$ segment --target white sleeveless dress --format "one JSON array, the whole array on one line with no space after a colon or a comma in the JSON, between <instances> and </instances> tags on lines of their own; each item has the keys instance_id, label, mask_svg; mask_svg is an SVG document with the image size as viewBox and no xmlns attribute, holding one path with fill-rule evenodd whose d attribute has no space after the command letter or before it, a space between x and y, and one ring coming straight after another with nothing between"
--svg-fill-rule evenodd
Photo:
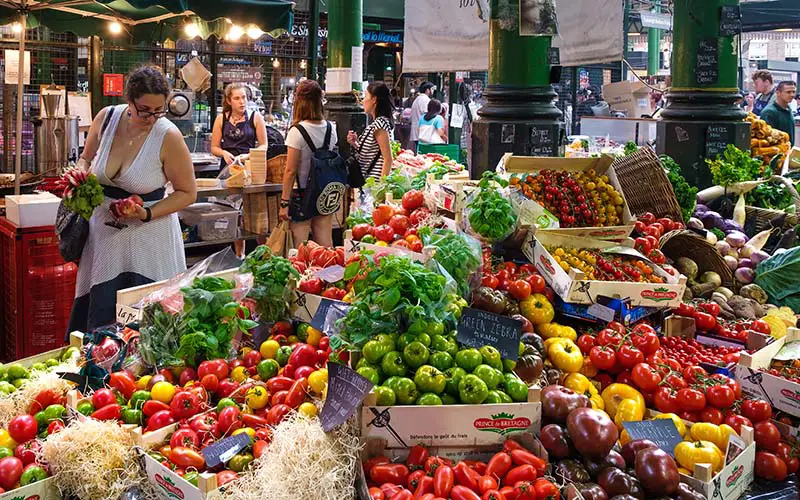
<instances>
[{"instance_id":1,"label":"white sleeveless dress","mask_svg":"<svg viewBox=\"0 0 800 500\"><path fill-rule=\"evenodd\" d=\"M114 220L109 210L112 199L107 196L102 205L96 208L90 220L89 235L79 262L75 300L70 321L70 331L76 330L85 331L115 322L116 291L170 278L187 269L178 215L174 213L145 223L137 220L125 220L126 228L118 229L105 224ZM114 136L127 105L117 105L109 121L91 168L102 185L117 187L132 194L147 194L164 187L167 182L160 156L165 133L177 127L165 117L156 121L132 163L113 180L106 176L106 166ZM146 202L144 206L152 206L155 202Z\"/></svg>"}]
</instances>

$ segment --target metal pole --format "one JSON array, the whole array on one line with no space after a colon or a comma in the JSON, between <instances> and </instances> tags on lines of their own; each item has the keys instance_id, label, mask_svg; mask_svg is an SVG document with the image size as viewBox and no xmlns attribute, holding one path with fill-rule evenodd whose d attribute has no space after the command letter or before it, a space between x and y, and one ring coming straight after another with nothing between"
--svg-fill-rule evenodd
<instances>
[{"instance_id":1,"label":"metal pole","mask_svg":"<svg viewBox=\"0 0 800 500\"><path fill-rule=\"evenodd\" d=\"M96 36L91 36L89 42L90 55L89 82L89 87L91 95L92 107L97 113L102 107L102 88L103 56L102 41L100 37Z\"/></svg>"},{"instance_id":2,"label":"metal pole","mask_svg":"<svg viewBox=\"0 0 800 500\"><path fill-rule=\"evenodd\" d=\"M209 103L210 126L213 126L216 119L217 107L216 103L217 91L217 39L216 35L211 35L208 39L208 41L210 52L211 85Z\"/></svg>"},{"instance_id":3,"label":"metal pole","mask_svg":"<svg viewBox=\"0 0 800 500\"><path fill-rule=\"evenodd\" d=\"M458 101L458 85L456 81L456 72L452 70L449 74L448 84L449 88L449 96L448 100L450 117L452 117L454 106ZM448 129L448 142L451 144L459 144L460 147L461 128L457 129L451 126Z\"/></svg>"},{"instance_id":4,"label":"metal pole","mask_svg":"<svg viewBox=\"0 0 800 500\"><path fill-rule=\"evenodd\" d=\"M630 27L630 23L629 19L630 13L630 0L623 0L624 4L623 13L623 59L627 58L626 57L628 52L628 31ZM621 63L621 80L623 81L627 80L627 67L624 60Z\"/></svg>"},{"instance_id":5,"label":"metal pole","mask_svg":"<svg viewBox=\"0 0 800 500\"><path fill-rule=\"evenodd\" d=\"M659 59L660 50L661 30L656 28L648 28L648 75L651 76L657 75L660 68L660 57ZM660 6L656 6L652 9L654 13L660 13L661 11Z\"/></svg>"},{"instance_id":6,"label":"metal pole","mask_svg":"<svg viewBox=\"0 0 800 500\"><path fill-rule=\"evenodd\" d=\"M579 85L578 76L578 67L571 67L571 99L572 107L571 120L572 134L574 135L579 134L578 119L577 106L578 108L577 97L577 90Z\"/></svg>"},{"instance_id":7,"label":"metal pole","mask_svg":"<svg viewBox=\"0 0 800 500\"><path fill-rule=\"evenodd\" d=\"M25 45L27 18L27 13L26 8L27 0L23 0L22 5L22 13L20 17L21 28L19 40L19 54L17 96L16 123L16 138L15 142L16 150L14 191L15 195L20 195L20 189L21 166L22 154L22 139L23 117L24 76L25 62Z\"/></svg>"},{"instance_id":8,"label":"metal pole","mask_svg":"<svg viewBox=\"0 0 800 500\"><path fill-rule=\"evenodd\" d=\"M308 47L307 51L309 59L306 71L306 77L309 79L318 79L318 69L319 50L318 34L320 23L320 9L319 0L309 0L308 40Z\"/></svg>"},{"instance_id":9,"label":"metal pole","mask_svg":"<svg viewBox=\"0 0 800 500\"><path fill-rule=\"evenodd\" d=\"M346 93L352 90L361 90L363 75L363 43L362 39L363 25L362 20L363 0L333 0L329 3L328 16L328 42L326 87L327 93ZM357 60L353 62L353 55L357 55Z\"/></svg>"}]
</instances>

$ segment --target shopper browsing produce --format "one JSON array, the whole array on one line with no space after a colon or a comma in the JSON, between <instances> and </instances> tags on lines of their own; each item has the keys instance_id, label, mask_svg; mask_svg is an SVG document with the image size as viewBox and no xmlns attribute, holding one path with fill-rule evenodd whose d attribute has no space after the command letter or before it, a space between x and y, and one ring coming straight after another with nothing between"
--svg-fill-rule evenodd
<instances>
[{"instance_id":1,"label":"shopper browsing produce","mask_svg":"<svg viewBox=\"0 0 800 500\"><path fill-rule=\"evenodd\" d=\"M360 136L349 130L347 138L349 144L354 148L364 179L373 178L377 180L384 176L388 175L392 167L391 141L393 137L393 111L388 89L384 82L373 82L368 85L362 105L372 121Z\"/></svg>"},{"instance_id":2,"label":"shopper browsing produce","mask_svg":"<svg viewBox=\"0 0 800 500\"><path fill-rule=\"evenodd\" d=\"M797 84L792 81L781 81L776 88L774 100L763 109L760 116L770 126L788 134L790 144L795 144L795 130L794 117L789 103L794 101L797 89Z\"/></svg>"},{"instance_id":3,"label":"shopper browsing produce","mask_svg":"<svg viewBox=\"0 0 800 500\"><path fill-rule=\"evenodd\" d=\"M151 282L167 279L186 269L185 258L177 212L196 200L196 187L189 151L178 128L165 118L170 86L161 70L154 66L143 66L132 71L128 77L126 93L127 103L103 109L95 118L90 129L82 159L91 162L90 173L94 174L103 187L106 201L91 215L89 232L80 260L74 303L68 331L83 331L114 322L116 291ZM164 185L170 182L174 191L166 198Z\"/></svg>"}]
</instances>

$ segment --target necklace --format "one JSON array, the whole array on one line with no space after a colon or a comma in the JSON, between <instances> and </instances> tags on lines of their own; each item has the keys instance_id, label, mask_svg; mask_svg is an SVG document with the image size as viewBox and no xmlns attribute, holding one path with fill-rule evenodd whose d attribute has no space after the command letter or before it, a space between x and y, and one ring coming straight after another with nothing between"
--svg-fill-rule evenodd
<instances>
[{"instance_id":1,"label":"necklace","mask_svg":"<svg viewBox=\"0 0 800 500\"><path fill-rule=\"evenodd\" d=\"M134 143L139 141L140 140L148 133L150 129L149 128L142 131L138 136L131 138L133 139L128 140L128 147L133 146ZM130 121L128 121L126 125L128 136L131 136L131 132Z\"/></svg>"}]
</instances>

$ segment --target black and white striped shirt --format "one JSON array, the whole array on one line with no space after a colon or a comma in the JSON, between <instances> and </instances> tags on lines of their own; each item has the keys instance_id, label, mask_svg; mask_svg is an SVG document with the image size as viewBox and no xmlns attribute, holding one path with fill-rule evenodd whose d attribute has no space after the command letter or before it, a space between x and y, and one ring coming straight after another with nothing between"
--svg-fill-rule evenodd
<instances>
[{"instance_id":1,"label":"black and white striped shirt","mask_svg":"<svg viewBox=\"0 0 800 500\"><path fill-rule=\"evenodd\" d=\"M377 118L371 123L366 128L359 139L359 149L357 154L364 178L374 177L376 180L380 178L383 164L383 160L379 145L374 132L379 129L386 130L389 135L390 142L393 137L393 128L390 120L386 117L381 116ZM372 165L377 155L379 159Z\"/></svg>"}]
</instances>

